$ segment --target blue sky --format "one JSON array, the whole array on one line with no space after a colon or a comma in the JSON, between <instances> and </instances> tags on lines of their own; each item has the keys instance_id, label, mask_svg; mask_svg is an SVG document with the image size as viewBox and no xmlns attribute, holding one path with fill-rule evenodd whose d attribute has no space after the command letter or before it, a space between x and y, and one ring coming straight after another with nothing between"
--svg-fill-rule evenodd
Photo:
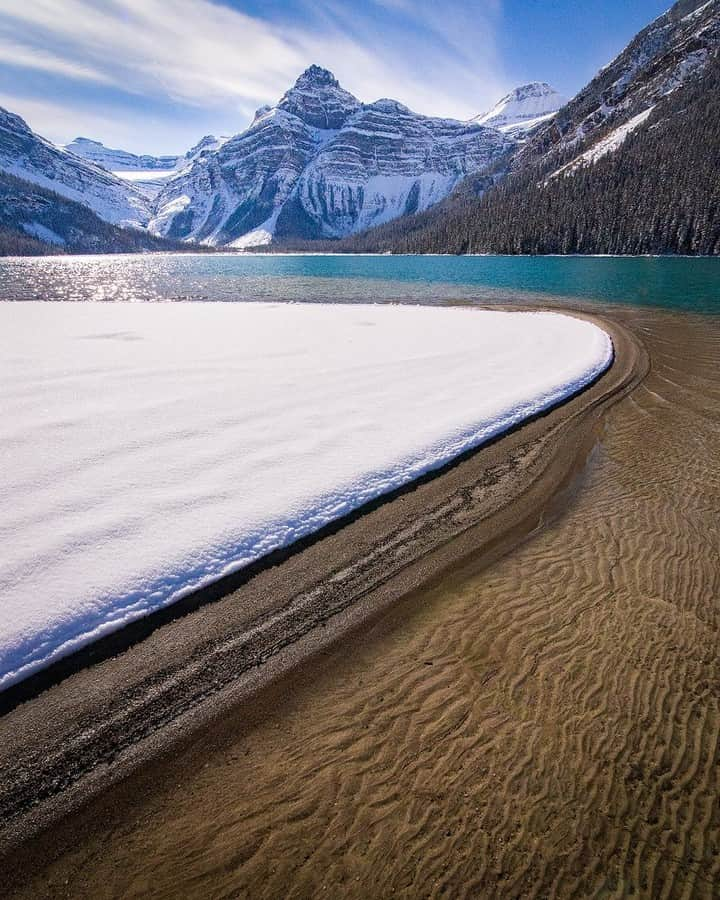
<instances>
[{"instance_id":1,"label":"blue sky","mask_svg":"<svg viewBox=\"0 0 720 900\"><path fill-rule=\"evenodd\" d=\"M0 105L24 116L36 131L60 143L82 134L135 152L168 153L184 151L206 133L231 134L244 129L258 105L276 102L303 69L313 62L331 69L346 88L367 102L389 95L421 113L467 118L484 111L512 87L530 80L545 80L570 97L642 27L670 6L669 0L401 0L75 0L0 0Z\"/></svg>"}]
</instances>

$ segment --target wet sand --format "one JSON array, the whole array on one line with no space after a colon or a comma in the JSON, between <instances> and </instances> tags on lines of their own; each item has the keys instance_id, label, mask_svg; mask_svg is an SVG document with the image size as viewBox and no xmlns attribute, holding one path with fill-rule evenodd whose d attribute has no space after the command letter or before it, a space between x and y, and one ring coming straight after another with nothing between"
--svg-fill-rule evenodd
<instances>
[{"instance_id":1,"label":"wet sand","mask_svg":"<svg viewBox=\"0 0 720 900\"><path fill-rule=\"evenodd\" d=\"M310 896L325 891L337 896L711 896L720 871L720 818L718 782L720 573L717 521L720 504L720 325L717 320L641 310L611 311L640 337L650 354L652 371L638 388L604 415L556 416L563 440L545 442L552 428L538 428L514 472L498 470L513 454L495 458L491 488L509 477L495 499L507 499L508 484L521 485L522 500L463 524L451 515L427 522L431 536L439 521L445 540L406 574L384 582L370 626L350 617L331 639L356 626L349 639L318 641L315 656L244 703L230 694L212 710L216 717L133 774L6 858L3 884L16 896ZM16 753L31 733L52 739L52 727L38 716L43 696L4 718L15 726L3 753L19 778L32 779L31 758L18 766ZM441 478L395 502L420 505L404 514L407 521L443 505L423 492ZM56 715L73 711L67 690L88 675L80 673L51 691ZM100 754L78 783L108 781ZM461 465L448 473L459 492L470 482ZM372 512L373 532L392 504ZM124 749L115 755L103 746L115 772ZM430 584L408 594L406 588L431 577ZM164 628L144 643L150 654ZM59 807L70 795L58 786Z\"/></svg>"}]
</instances>

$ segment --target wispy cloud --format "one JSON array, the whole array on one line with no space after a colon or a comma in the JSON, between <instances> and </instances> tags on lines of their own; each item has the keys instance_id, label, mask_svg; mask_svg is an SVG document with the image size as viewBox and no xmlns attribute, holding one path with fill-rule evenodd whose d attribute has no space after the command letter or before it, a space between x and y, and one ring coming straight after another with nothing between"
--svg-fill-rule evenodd
<instances>
[{"instance_id":1,"label":"wispy cloud","mask_svg":"<svg viewBox=\"0 0 720 900\"><path fill-rule=\"evenodd\" d=\"M124 109L128 138L144 110L138 96L176 106L175 115L191 129L192 109L215 110L218 121L234 123L237 131L260 103L275 102L307 65L314 62L331 68L345 86L366 101L389 95L424 113L466 118L489 106L507 87L495 50L495 33L501 0L470 4L454 0L412 0L369 0L361 5L351 0L296 0L285 7L287 15L264 10L262 17L241 7L200 0L33 0L0 0L0 64L46 73L135 95ZM58 116L39 115L30 124L57 137ZM69 89L55 105L56 109L81 105ZM107 109L98 111L98 125L108 121ZM19 92L29 104L34 97L20 85ZM68 122L63 139L71 138L76 129ZM52 106L45 97L37 97L42 106ZM169 106L165 113L166 123L174 116ZM155 133L164 125L156 121Z\"/></svg>"},{"instance_id":2,"label":"wispy cloud","mask_svg":"<svg viewBox=\"0 0 720 900\"><path fill-rule=\"evenodd\" d=\"M110 77L97 69L77 63L71 60L44 50L0 37L0 62L15 67L33 69L54 74L58 74L69 78L94 81L100 83L111 83Z\"/></svg>"}]
</instances>

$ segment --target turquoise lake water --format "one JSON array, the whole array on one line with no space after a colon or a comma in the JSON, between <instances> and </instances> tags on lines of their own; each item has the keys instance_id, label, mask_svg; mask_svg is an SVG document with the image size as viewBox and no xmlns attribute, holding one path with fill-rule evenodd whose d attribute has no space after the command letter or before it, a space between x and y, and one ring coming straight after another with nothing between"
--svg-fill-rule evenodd
<instances>
[{"instance_id":1,"label":"turquoise lake water","mask_svg":"<svg viewBox=\"0 0 720 900\"><path fill-rule=\"evenodd\" d=\"M552 296L602 302L652 306L720 314L720 259L662 258L378 256L194 254L164 255L19 258L0 259L0 300L248 300L376 302L431 302L458 301L517 302Z\"/></svg>"}]
</instances>

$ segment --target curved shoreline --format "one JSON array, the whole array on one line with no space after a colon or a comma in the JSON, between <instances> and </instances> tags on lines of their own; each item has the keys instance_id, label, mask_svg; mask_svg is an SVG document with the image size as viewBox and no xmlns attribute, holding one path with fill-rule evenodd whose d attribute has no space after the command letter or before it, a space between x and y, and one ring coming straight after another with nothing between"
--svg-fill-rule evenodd
<instances>
[{"instance_id":1,"label":"curved shoreline","mask_svg":"<svg viewBox=\"0 0 720 900\"><path fill-rule=\"evenodd\" d=\"M361 625L402 596L470 556L482 565L506 552L533 529L545 507L569 481L587 456L598 420L607 407L637 385L648 369L647 355L623 326L585 314L610 333L615 349L615 362L594 384L558 406L436 472L355 513L253 571L244 570L237 584L214 585L192 615L177 607L163 628L140 636L124 654L75 671L61 683L0 719L3 736L0 762L5 778L0 790L0 808L5 826L0 835L0 849L6 850L130 772L143 761L166 750L181 732L196 728ZM122 649L109 644L103 651L108 658Z\"/></svg>"}]
</instances>

